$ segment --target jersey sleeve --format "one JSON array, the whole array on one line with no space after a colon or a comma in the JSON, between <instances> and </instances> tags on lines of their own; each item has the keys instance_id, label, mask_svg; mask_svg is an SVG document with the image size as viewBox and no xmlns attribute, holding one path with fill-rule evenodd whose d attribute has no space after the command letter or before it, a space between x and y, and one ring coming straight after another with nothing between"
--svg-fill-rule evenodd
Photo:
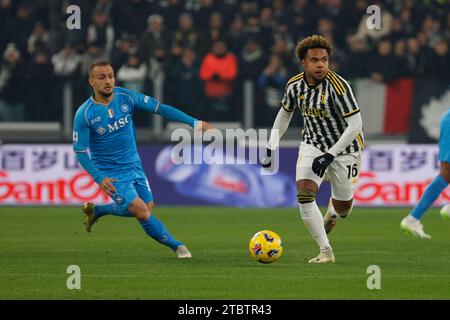
<instances>
[{"instance_id":1,"label":"jersey sleeve","mask_svg":"<svg viewBox=\"0 0 450 320\"><path fill-rule=\"evenodd\" d=\"M158 110L160 103L157 99L154 98L135 91L124 88L120 88L120 91L128 95L131 99L134 107L141 109L147 110L148 111L154 113Z\"/></svg>"},{"instance_id":2,"label":"jersey sleeve","mask_svg":"<svg viewBox=\"0 0 450 320\"><path fill-rule=\"evenodd\" d=\"M85 152L89 146L90 138L90 129L88 120L84 109L79 109L76 113L74 118L73 131L73 150L76 152Z\"/></svg>"},{"instance_id":3,"label":"jersey sleeve","mask_svg":"<svg viewBox=\"0 0 450 320\"><path fill-rule=\"evenodd\" d=\"M288 112L293 112L297 104L296 93L295 95L294 89L294 85L292 84L288 84L286 88L285 93L281 101L281 107L287 111Z\"/></svg>"},{"instance_id":4,"label":"jersey sleeve","mask_svg":"<svg viewBox=\"0 0 450 320\"><path fill-rule=\"evenodd\" d=\"M87 171L99 185L106 176L96 168L91 159L87 151L90 141L90 129L89 120L86 114L86 109L79 109L76 113L74 118L73 135L73 149L79 162L83 168Z\"/></svg>"},{"instance_id":5,"label":"jersey sleeve","mask_svg":"<svg viewBox=\"0 0 450 320\"><path fill-rule=\"evenodd\" d=\"M348 81L347 81L338 75L334 73L330 78L332 86L334 93L335 102L341 112L343 117L346 118L351 116L360 112L360 109L356 100L352 89Z\"/></svg>"}]
</instances>

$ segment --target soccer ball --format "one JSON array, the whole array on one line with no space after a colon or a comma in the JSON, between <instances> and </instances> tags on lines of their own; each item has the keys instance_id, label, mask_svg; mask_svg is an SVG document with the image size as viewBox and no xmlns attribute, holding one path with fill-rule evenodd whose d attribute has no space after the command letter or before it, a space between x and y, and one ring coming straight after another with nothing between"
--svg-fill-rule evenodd
<instances>
[{"instance_id":1,"label":"soccer ball","mask_svg":"<svg viewBox=\"0 0 450 320\"><path fill-rule=\"evenodd\" d=\"M440 213L442 218L446 219L450 219L450 204L447 204L441 208Z\"/></svg>"},{"instance_id":2,"label":"soccer ball","mask_svg":"<svg viewBox=\"0 0 450 320\"><path fill-rule=\"evenodd\" d=\"M249 246L250 255L259 262L267 264L275 261L281 257L283 250L283 246L282 241L279 235L272 231L268 230L263 230L256 233L251 239Z\"/></svg>"}]
</instances>

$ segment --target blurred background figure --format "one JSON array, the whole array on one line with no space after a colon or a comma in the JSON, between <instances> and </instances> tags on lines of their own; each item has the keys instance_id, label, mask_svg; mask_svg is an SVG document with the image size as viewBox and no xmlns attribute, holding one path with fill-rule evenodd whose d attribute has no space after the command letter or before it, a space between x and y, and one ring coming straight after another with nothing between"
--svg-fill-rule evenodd
<instances>
[{"instance_id":1,"label":"blurred background figure","mask_svg":"<svg viewBox=\"0 0 450 320\"><path fill-rule=\"evenodd\" d=\"M200 78L204 81L205 103L203 114L203 118L207 120L211 120L219 118L225 121L233 120L234 106L231 99L234 88L233 83L237 76L238 69L237 58L233 53L228 51L226 42L223 40L219 40L213 43L211 51L205 57L202 62L200 70Z\"/></svg>"},{"instance_id":2,"label":"blurred background figure","mask_svg":"<svg viewBox=\"0 0 450 320\"><path fill-rule=\"evenodd\" d=\"M142 62L136 50L130 50L127 61L117 72L117 79L120 84L124 87L131 90L135 91L142 92L145 86L145 82L147 70L147 66Z\"/></svg>"},{"instance_id":3,"label":"blurred background figure","mask_svg":"<svg viewBox=\"0 0 450 320\"><path fill-rule=\"evenodd\" d=\"M199 76L200 62L197 57L195 51L189 48L184 49L180 60L176 62L171 75L169 88L170 92L168 97L173 105L178 106L182 106L187 112L195 117L199 118L203 107L203 84Z\"/></svg>"},{"instance_id":4,"label":"blurred background figure","mask_svg":"<svg viewBox=\"0 0 450 320\"><path fill-rule=\"evenodd\" d=\"M25 92L26 85L25 84L25 74L26 70L23 64L20 52L14 44L9 44L3 53L2 58L2 62L0 66L0 121L24 121L24 111L26 95Z\"/></svg>"},{"instance_id":5,"label":"blurred background figure","mask_svg":"<svg viewBox=\"0 0 450 320\"><path fill-rule=\"evenodd\" d=\"M283 97L285 85L289 77L288 70L283 63L282 59L278 55L274 54L270 57L268 64L258 78L258 87L264 94L264 99L261 108L258 112L261 116L258 119L257 125L262 126L270 126L270 124L276 116L279 110L281 98Z\"/></svg>"}]
</instances>

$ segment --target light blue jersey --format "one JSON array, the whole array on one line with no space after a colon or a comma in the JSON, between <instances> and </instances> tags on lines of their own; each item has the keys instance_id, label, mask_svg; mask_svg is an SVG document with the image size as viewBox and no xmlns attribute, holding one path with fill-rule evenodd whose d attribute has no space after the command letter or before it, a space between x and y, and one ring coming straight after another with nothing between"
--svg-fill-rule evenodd
<instances>
[{"instance_id":1,"label":"light blue jersey","mask_svg":"<svg viewBox=\"0 0 450 320\"><path fill-rule=\"evenodd\" d=\"M136 108L144 109L153 113L159 106L159 102L154 98L120 87L114 87L114 97L109 105L105 105L95 102L92 97L82 104L75 115L73 134L74 148L75 152L84 152L89 148L91 159L96 168L102 172L113 173L125 172L137 166L141 166L141 161L137 150L135 132L132 115Z\"/></svg>"},{"instance_id":2,"label":"light blue jersey","mask_svg":"<svg viewBox=\"0 0 450 320\"><path fill-rule=\"evenodd\" d=\"M449 162L450 164L450 108L449 110L445 112L441 118L440 125L439 150L439 160L442 162Z\"/></svg>"}]
</instances>

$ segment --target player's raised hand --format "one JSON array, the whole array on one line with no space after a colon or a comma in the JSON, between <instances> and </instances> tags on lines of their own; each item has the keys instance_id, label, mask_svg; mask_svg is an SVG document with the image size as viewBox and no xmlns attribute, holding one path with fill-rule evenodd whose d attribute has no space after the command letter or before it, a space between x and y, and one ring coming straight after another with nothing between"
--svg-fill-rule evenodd
<instances>
[{"instance_id":1,"label":"player's raised hand","mask_svg":"<svg viewBox=\"0 0 450 320\"><path fill-rule=\"evenodd\" d=\"M116 192L116 189L112 183L117 181L117 179L105 177L102 181L100 185L100 188L105 192L108 194Z\"/></svg>"}]
</instances>

